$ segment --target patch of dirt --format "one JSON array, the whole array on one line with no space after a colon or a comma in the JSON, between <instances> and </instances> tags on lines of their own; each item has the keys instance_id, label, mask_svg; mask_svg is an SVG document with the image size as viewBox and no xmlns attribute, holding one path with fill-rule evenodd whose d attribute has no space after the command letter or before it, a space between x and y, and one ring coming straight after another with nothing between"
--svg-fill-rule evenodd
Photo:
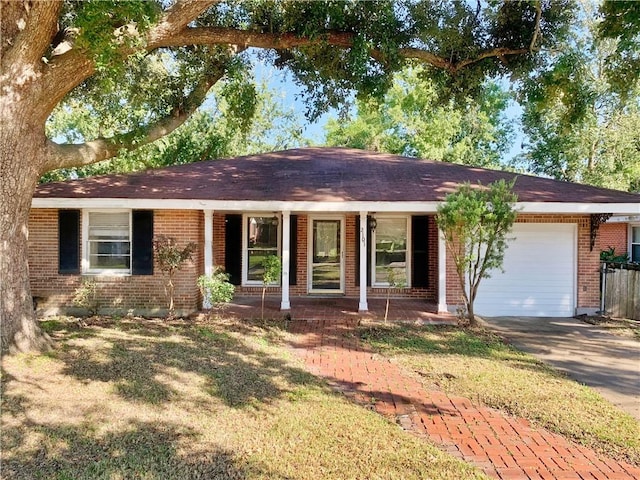
<instances>
[{"instance_id":1,"label":"patch of dirt","mask_svg":"<svg viewBox=\"0 0 640 480\"><path fill-rule=\"evenodd\" d=\"M594 325L606 330L615 335L624 337L634 339L640 342L640 321L602 316L597 315L591 316L585 316L577 317L584 322L589 324Z\"/></svg>"}]
</instances>

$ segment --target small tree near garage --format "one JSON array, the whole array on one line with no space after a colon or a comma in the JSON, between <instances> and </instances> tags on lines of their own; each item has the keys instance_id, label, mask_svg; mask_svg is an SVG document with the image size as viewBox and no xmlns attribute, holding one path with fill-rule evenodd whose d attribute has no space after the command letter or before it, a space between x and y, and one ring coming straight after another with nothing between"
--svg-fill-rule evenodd
<instances>
[{"instance_id":1,"label":"small tree near garage","mask_svg":"<svg viewBox=\"0 0 640 480\"><path fill-rule=\"evenodd\" d=\"M512 190L516 179L510 182L500 180L485 186L466 183L460 186L456 192L449 194L438 208L436 217L438 226L443 233L448 252L452 256L463 294L464 305L468 321L471 326L477 325L474 313L474 303L481 280L490 277L491 271L502 267L508 240L507 236L513 226L517 213L515 207L517 196Z\"/></svg>"}]
</instances>

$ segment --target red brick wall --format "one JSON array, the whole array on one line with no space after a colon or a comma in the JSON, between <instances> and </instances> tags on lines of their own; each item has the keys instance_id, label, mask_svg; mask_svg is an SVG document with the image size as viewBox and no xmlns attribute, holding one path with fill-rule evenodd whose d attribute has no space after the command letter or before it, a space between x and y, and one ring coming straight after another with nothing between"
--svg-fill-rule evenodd
<instances>
[{"instance_id":1,"label":"red brick wall","mask_svg":"<svg viewBox=\"0 0 640 480\"><path fill-rule=\"evenodd\" d=\"M58 260L57 209L33 209L30 218L30 265L33 296L46 298L45 306L72 306L72 298L82 279L81 275L58 275ZM184 311L194 311L201 303L196 285L197 277L203 273L204 217L202 211L160 210L154 214L154 234L174 236L182 244L193 240L199 246L194 259L179 272L175 280L177 308ZM599 303L599 252L602 245L616 239L626 241L626 224L606 224L601 227L597 244L592 252L589 248L589 215L521 215L517 222L552 223L574 223L578 225L578 291L577 306L584 308L597 307ZM105 306L125 312L132 309L154 310L165 307L164 284L165 280L156 265L153 276L96 277ZM436 222L431 220L429 228L429 288L394 290L393 295L397 297L411 297L437 301L438 291L438 240ZM345 236L346 295L354 297L359 296L359 288L355 284L355 276L360 263L356 255L356 214L350 214L345 216ZM307 265L308 215L298 215L297 232L297 284L290 288L291 297L307 295ZM225 213L215 212L213 219L213 264L225 266ZM451 257L447 254L447 302L450 306L460 304L461 292ZM260 295L261 287L237 287L237 295ZM386 296L386 288L368 288L368 296L373 298ZM269 295L279 295L280 288L268 288Z\"/></svg>"},{"instance_id":2,"label":"red brick wall","mask_svg":"<svg viewBox=\"0 0 640 480\"><path fill-rule=\"evenodd\" d=\"M516 222L521 223L574 223L578 225L578 246L577 255L578 259L577 276L577 308L599 308L600 297L599 274L599 250L597 246L591 252L590 247L590 215L547 215L543 214L529 215L525 214L519 216ZM447 302L449 306L458 305L461 293L451 256L447 254Z\"/></svg>"},{"instance_id":3,"label":"red brick wall","mask_svg":"<svg viewBox=\"0 0 640 480\"><path fill-rule=\"evenodd\" d=\"M161 312L167 305L164 289L166 281L157 265L154 265L154 274L129 276L63 275L58 274L58 246L57 209L31 209L29 224L29 262L32 294L39 299L39 306L43 311L54 313L60 308L64 309L72 307L75 290L80 286L83 278L91 278L97 281L101 307L124 315L131 310L135 313L148 313ZM165 235L175 237L181 246L191 241L198 243L198 249L193 258L176 275L174 279L176 308L180 313L192 312L198 308L198 290L196 284L197 278L201 273L203 261L203 215L201 211L171 211L159 210L154 212L154 235Z\"/></svg>"},{"instance_id":4,"label":"red brick wall","mask_svg":"<svg viewBox=\"0 0 640 480\"><path fill-rule=\"evenodd\" d=\"M629 252L628 243L628 223L606 223L601 225L600 224L596 246L598 251L607 250L612 246L615 250L616 254L621 255Z\"/></svg>"}]
</instances>

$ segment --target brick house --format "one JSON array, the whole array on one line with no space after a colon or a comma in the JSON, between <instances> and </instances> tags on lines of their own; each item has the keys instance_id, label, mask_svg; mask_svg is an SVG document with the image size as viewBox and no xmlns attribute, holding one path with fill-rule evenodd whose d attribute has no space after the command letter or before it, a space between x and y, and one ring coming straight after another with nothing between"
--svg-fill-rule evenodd
<instances>
[{"instance_id":1,"label":"brick house","mask_svg":"<svg viewBox=\"0 0 640 480\"><path fill-rule=\"evenodd\" d=\"M270 254L280 255L283 268L281 282L269 288L269 295L278 296L283 310L290 309L296 298L310 296L342 296L353 299L354 309L368 310L368 299L386 295L388 266L406 286L394 290L394 296L425 299L425 307L446 311L461 303L460 288L435 221L436 206L462 182L487 184L498 179L513 179L512 173L343 148L305 148L223 160L207 161L124 175L111 175L40 185L34 195L30 219L30 270L32 291L44 311L51 313L71 306L74 292L85 276L96 278L104 306L121 312L156 313L165 305L163 277L154 263L152 237L163 234L177 238L180 244L195 241L199 247L192 261L177 274L176 291L177 310L186 314L202 307L196 281L199 275L210 272L215 264L224 267L237 287L236 295L258 295L261 291L261 259ZM505 272L495 272L481 284L475 310L481 315L567 316L599 309L599 252L615 238L617 242L626 236L629 249L640 258L640 196L633 194L519 174L516 183L519 214L505 259ZM614 213L619 220L611 227L602 221Z\"/></svg>"}]
</instances>

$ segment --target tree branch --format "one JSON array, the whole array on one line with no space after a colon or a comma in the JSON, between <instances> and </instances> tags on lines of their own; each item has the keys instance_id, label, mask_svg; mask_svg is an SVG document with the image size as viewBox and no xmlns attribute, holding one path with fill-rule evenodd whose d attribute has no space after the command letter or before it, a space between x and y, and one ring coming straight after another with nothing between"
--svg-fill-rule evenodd
<instances>
[{"instance_id":1,"label":"tree branch","mask_svg":"<svg viewBox=\"0 0 640 480\"><path fill-rule=\"evenodd\" d=\"M8 72L12 66L19 63L31 65L37 64L45 54L58 28L57 23L62 5L60 0L30 2L14 1L2 2L1 29L1 43L0 48L2 60L2 72Z\"/></svg>"},{"instance_id":2,"label":"tree branch","mask_svg":"<svg viewBox=\"0 0 640 480\"><path fill-rule=\"evenodd\" d=\"M211 87L225 74L225 68L221 65L217 71L204 77L188 96L184 97L178 106L174 108L170 114L148 127L144 136L140 138L130 132L120 134L110 138L101 138L81 144L57 144L51 140L48 144L49 159L45 164L43 172L59 168L87 165L114 157L122 150L132 150L152 142L170 133L183 124L202 103Z\"/></svg>"},{"instance_id":3,"label":"tree branch","mask_svg":"<svg viewBox=\"0 0 640 480\"><path fill-rule=\"evenodd\" d=\"M265 33L232 28L212 27L196 27L194 28L186 28L178 33L158 41L156 47L174 47L186 45L203 45L226 44L238 45L246 48L251 47L267 49L286 49L304 46L318 45L324 43L344 48L352 47L355 36L353 33L336 31L327 31L312 39L305 37L301 37L291 33Z\"/></svg>"},{"instance_id":4,"label":"tree branch","mask_svg":"<svg viewBox=\"0 0 640 480\"><path fill-rule=\"evenodd\" d=\"M47 116L66 94L96 72L93 60L76 48L72 47L55 57L49 64L43 79L43 98L39 101L46 106ZM220 0L177 0L163 15L159 23L147 33L147 52L159 48L159 42L163 39L177 34L204 11ZM126 50L122 54L127 55Z\"/></svg>"},{"instance_id":5,"label":"tree branch","mask_svg":"<svg viewBox=\"0 0 640 480\"><path fill-rule=\"evenodd\" d=\"M185 28L191 22L212 5L219 2L221 0L177 0L166 12L163 17L155 27L150 30L147 36L147 40L150 50L156 48L158 43L163 39L177 34Z\"/></svg>"},{"instance_id":6,"label":"tree branch","mask_svg":"<svg viewBox=\"0 0 640 480\"><path fill-rule=\"evenodd\" d=\"M534 31L530 45L529 49L532 53L534 51L538 36L540 32L540 28L542 12L541 2L537 0L536 5L536 15Z\"/></svg>"},{"instance_id":7,"label":"tree branch","mask_svg":"<svg viewBox=\"0 0 640 480\"><path fill-rule=\"evenodd\" d=\"M156 47L173 47L187 45L233 44L248 47L267 49L284 49L315 45L324 43L342 48L351 48L355 39L355 34L349 32L327 31L312 39L305 37L300 37L289 33L283 34L265 33L228 28L212 27L197 27L195 28L186 28L178 33L158 41ZM425 50L417 48L400 48L399 53L400 57L416 59L440 69L443 69L454 75L466 67L485 59L528 53L528 48L515 49L503 48L494 48L483 52L473 58L454 62ZM370 53L371 57L381 62L385 60L384 54L378 50L372 49Z\"/></svg>"}]
</instances>

